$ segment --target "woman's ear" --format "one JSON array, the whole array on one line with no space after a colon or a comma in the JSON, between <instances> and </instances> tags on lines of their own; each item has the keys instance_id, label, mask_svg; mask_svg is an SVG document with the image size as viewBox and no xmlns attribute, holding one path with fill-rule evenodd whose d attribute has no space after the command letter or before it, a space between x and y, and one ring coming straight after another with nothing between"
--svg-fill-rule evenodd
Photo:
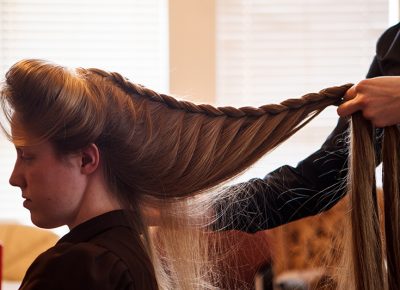
<instances>
[{"instance_id":1,"label":"woman's ear","mask_svg":"<svg viewBox=\"0 0 400 290\"><path fill-rule=\"evenodd\" d=\"M99 166L100 160L100 153L98 147L93 143L90 144L81 151L81 170L83 174L90 174L94 172Z\"/></svg>"}]
</instances>

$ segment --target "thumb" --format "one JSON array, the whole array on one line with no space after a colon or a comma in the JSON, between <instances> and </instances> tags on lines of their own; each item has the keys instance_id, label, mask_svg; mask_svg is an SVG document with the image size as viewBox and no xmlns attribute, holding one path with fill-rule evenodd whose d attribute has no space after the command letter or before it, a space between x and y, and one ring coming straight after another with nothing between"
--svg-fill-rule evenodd
<instances>
[{"instance_id":1,"label":"thumb","mask_svg":"<svg viewBox=\"0 0 400 290\"><path fill-rule=\"evenodd\" d=\"M358 111L362 109L362 107L359 102L355 99L349 99L351 100L347 101L339 106L337 110L338 115L342 117L348 116L352 114L357 111Z\"/></svg>"}]
</instances>

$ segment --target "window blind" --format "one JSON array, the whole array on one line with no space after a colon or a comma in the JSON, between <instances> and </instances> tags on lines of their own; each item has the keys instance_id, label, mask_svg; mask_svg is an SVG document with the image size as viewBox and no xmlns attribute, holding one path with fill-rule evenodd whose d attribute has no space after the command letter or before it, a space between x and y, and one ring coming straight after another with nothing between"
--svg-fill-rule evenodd
<instances>
[{"instance_id":1,"label":"window blind","mask_svg":"<svg viewBox=\"0 0 400 290\"><path fill-rule=\"evenodd\" d=\"M316 92L326 87L358 81L365 77L375 51L376 39L389 25L389 0L357 0L353 1L339 0L268 0L217 0L217 105L232 104L238 106L252 105L257 106L269 103L278 103L288 98L299 97L310 92ZM335 108L329 108L289 140L262 160L242 177L243 180L256 176L262 176L281 165L287 164L294 165L314 151L321 145L336 123L337 117Z\"/></svg>"},{"instance_id":2,"label":"window blind","mask_svg":"<svg viewBox=\"0 0 400 290\"><path fill-rule=\"evenodd\" d=\"M167 0L116 0L112 1L94 0L0 0L0 71L2 78L10 65L23 58L38 58L47 59L65 65L73 67L97 67L107 70L120 72L134 82L140 83L156 90L164 92L168 90L168 25ZM0 219L10 219L26 222L30 220L28 211L22 207L22 202L20 190L11 187L8 182L15 156L13 146L1 136L0 147Z\"/></svg>"}]
</instances>

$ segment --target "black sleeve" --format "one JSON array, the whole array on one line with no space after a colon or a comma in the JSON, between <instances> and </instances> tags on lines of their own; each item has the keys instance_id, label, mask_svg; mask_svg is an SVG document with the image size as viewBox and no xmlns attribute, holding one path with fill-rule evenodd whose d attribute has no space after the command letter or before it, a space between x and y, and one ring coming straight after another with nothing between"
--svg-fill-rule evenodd
<instances>
[{"instance_id":1,"label":"black sleeve","mask_svg":"<svg viewBox=\"0 0 400 290\"><path fill-rule=\"evenodd\" d=\"M235 202L227 198L218 204L217 211L218 218L214 228L221 229L234 229L249 232L254 232L271 228L308 216L327 210L337 203L345 193L345 178L347 174L347 151L346 136L348 123L346 119L341 118L335 128L320 149L299 163L297 167L283 166L270 173L262 179L254 179L231 187L227 190L233 193Z\"/></svg>"},{"instance_id":2,"label":"black sleeve","mask_svg":"<svg viewBox=\"0 0 400 290\"><path fill-rule=\"evenodd\" d=\"M376 54L371 65L368 73L367 78L382 76L393 76L400 75L400 23L399 23L391 27L386 30L377 41L376 50Z\"/></svg>"}]
</instances>

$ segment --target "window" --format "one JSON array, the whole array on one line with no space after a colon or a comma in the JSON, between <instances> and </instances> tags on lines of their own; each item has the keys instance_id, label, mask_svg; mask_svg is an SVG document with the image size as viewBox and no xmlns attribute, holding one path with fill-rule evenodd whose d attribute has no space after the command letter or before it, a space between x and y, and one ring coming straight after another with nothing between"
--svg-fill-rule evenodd
<instances>
[{"instance_id":1,"label":"window","mask_svg":"<svg viewBox=\"0 0 400 290\"><path fill-rule=\"evenodd\" d=\"M388 27L389 7L389 0L357 0L353 1L339 0L272 0L268 1L258 0L219 0L217 6L217 104L222 105L230 104L238 106L251 105L258 106L263 104L280 102L288 98L299 97L310 92L316 92L323 88L357 81L365 77L375 51L375 45L378 37ZM337 117L335 108L329 108L294 136L248 171L241 179L246 180L250 177L263 176L270 171L284 164L294 165L314 151L320 146L336 123Z\"/></svg>"}]
</instances>

